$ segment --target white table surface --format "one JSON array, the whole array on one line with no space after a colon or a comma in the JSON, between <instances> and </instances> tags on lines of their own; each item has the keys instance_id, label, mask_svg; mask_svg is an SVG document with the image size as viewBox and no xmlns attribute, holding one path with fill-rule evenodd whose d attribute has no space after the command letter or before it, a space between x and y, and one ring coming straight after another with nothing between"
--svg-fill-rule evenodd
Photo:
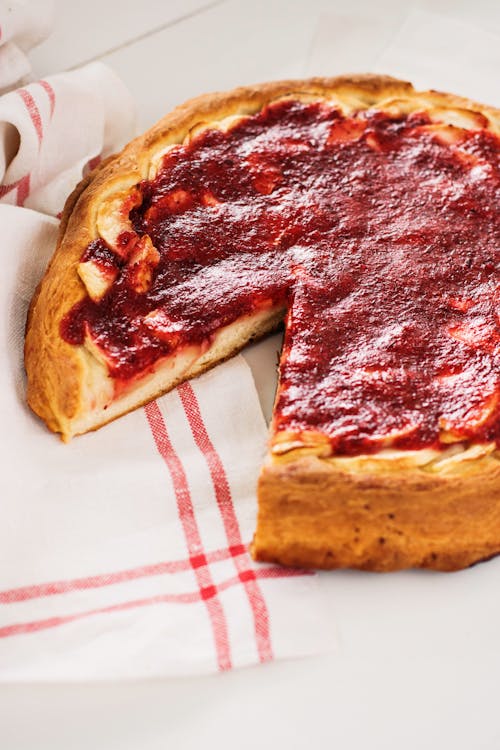
<instances>
[{"instance_id":1,"label":"white table surface","mask_svg":"<svg viewBox=\"0 0 500 750\"><path fill-rule=\"evenodd\" d=\"M0 690L0 750L118 750L209 748L337 748L341 750L420 750L424 747L460 750L499 750L500 720L497 695L500 676L500 563L499 559L460 573L444 575L413 571L386 575L339 572L326 574L335 608L339 646L336 652L320 657L272 664L213 677L106 684L1 686ZM400 0L350 0L349 4L322 0L133 0L58 0L54 35L31 54L35 75L42 76L101 58L122 77L137 101L142 129L148 126L176 104L197 93L244 83L305 74L320 12L349 14L365 22L377 15L387 39L399 27L410 7ZM500 2L494 0L420 0L411 6L437 11L500 33ZM265 411L269 413L274 387L268 373L275 363L280 338L276 336L247 351ZM362 61L367 49L351 50L345 59ZM312 72L341 73L342 56L337 55L334 68Z\"/></svg>"}]
</instances>

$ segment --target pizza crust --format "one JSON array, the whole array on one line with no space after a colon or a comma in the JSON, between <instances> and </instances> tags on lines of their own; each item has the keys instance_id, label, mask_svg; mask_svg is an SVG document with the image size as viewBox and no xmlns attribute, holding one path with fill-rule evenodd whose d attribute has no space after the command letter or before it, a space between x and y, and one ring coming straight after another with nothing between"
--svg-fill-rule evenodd
<instances>
[{"instance_id":1,"label":"pizza crust","mask_svg":"<svg viewBox=\"0 0 500 750\"><path fill-rule=\"evenodd\" d=\"M324 458L318 449L294 449L280 456L269 454L260 475L258 491L259 506L257 529L252 546L252 553L257 560L296 566L327 569L344 568L385 571L416 567L448 571L460 569L500 553L500 456L493 446L472 446L456 454L450 449L442 455L435 451L387 451L369 456Z\"/></svg>"},{"instance_id":2,"label":"pizza crust","mask_svg":"<svg viewBox=\"0 0 500 750\"><path fill-rule=\"evenodd\" d=\"M433 91L417 93L410 84L386 76L357 75L270 83L202 96L183 104L84 179L68 199L63 215L56 251L31 304L27 325L25 352L29 405L63 440L98 427L156 397L241 350L250 339L257 338L276 328L285 312L276 308L237 321L219 334L209 351L183 351L162 361L154 374L135 384L135 389L113 400L111 383L105 367L85 346L71 346L60 337L61 320L87 293L77 269L84 248L98 236L103 214L117 196L144 179L152 179L163 154L176 144L185 142L206 127L227 127L281 98L333 100L344 112L375 107L391 112L409 112L423 109L441 123L441 132L453 137L453 129L483 127L500 135L500 111L460 97ZM273 441L259 483L259 520L252 551L257 559L313 567L359 567L378 571L411 566L455 569L500 551L500 460L495 446L469 446L469 450L394 452L348 458L325 456L322 436L311 436L305 443L284 437Z\"/></svg>"}]
</instances>

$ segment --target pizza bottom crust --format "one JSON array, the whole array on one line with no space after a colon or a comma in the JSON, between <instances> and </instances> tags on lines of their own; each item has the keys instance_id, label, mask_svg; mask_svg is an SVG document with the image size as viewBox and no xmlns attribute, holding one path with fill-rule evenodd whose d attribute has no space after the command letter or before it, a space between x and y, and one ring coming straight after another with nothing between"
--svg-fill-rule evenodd
<instances>
[{"instance_id":1,"label":"pizza bottom crust","mask_svg":"<svg viewBox=\"0 0 500 750\"><path fill-rule=\"evenodd\" d=\"M250 550L257 561L278 563L286 566L325 569L350 568L375 571L392 571L415 567L446 571L459 570L500 553L500 460L490 457L459 469L456 473L440 475L418 468L401 472L397 470L373 470L374 461L366 460L371 469L365 473L342 467L342 459L328 460L315 455L277 457L270 455L261 473L258 491L259 505L257 530Z\"/></svg>"}]
</instances>

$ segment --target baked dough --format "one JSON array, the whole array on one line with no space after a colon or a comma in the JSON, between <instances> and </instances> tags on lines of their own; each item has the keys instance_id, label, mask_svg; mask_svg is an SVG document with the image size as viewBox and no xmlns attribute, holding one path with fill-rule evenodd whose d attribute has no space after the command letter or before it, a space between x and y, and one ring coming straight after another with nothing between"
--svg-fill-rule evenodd
<instances>
[{"instance_id":1,"label":"baked dough","mask_svg":"<svg viewBox=\"0 0 500 750\"><path fill-rule=\"evenodd\" d=\"M189 142L207 128L229 129L243 117L257 113L269 103L285 98L302 101L329 100L345 114L372 109L395 115L426 111L439 130L482 128L500 136L500 111L455 96L434 92L417 93L410 84L387 77L366 75L302 81L287 81L237 89L230 93L201 96L179 107L81 182L65 204L56 252L31 304L27 327L25 355L29 405L64 440L96 428L154 398L241 350L247 342L274 330L284 317L283 304L266 305L220 328L205 347L195 343L162 359L155 369L134 381L133 386L117 393L108 366L90 342L72 345L61 336L61 324L71 309L90 294L103 295L109 282L81 259L90 243L102 237L112 248L131 225L128 218L137 184L155 177L163 156L177 144ZM332 455L321 432L298 435L272 429L269 452L259 481L259 517L252 551L256 559L294 565L327 568L350 567L386 571L415 566L447 570L458 569L500 552L500 462L496 442L454 442L449 448L410 450L383 448L367 455ZM142 243L140 260L154 257L154 246Z\"/></svg>"}]
</instances>

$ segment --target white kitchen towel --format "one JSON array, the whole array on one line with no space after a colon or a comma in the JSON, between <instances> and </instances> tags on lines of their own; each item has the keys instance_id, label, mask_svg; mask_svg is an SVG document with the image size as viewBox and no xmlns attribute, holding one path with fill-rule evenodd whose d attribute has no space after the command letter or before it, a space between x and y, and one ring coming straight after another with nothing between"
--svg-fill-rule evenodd
<instances>
[{"instance_id":1,"label":"white kitchen towel","mask_svg":"<svg viewBox=\"0 0 500 750\"><path fill-rule=\"evenodd\" d=\"M66 447L51 436L25 406L22 361L22 335L28 301L54 245L58 221L18 205L0 206L5 271L0 293L4 324L0 331L0 344L4 356L0 359L2 478L0 541L0 680L76 680L198 673L323 650L333 644L334 577L252 564L247 548L255 523L255 481L265 446L266 430L249 370L239 357L96 433L78 438ZM436 73L445 71L447 58L422 35L429 23L437 26L436 39L446 31L449 49L459 48L463 25L431 14L419 14L395 36L385 52L378 49L364 67L413 78L419 86L440 86L496 102L500 44L491 46L491 34L468 30L470 54L481 60L484 44L488 47L487 69L459 61L463 87ZM74 125L75 147L65 189L67 193L89 159L120 144L104 138L106 114L95 112L97 146L87 149L89 134ZM61 207L55 198L44 204L44 185L51 186L54 180L41 176L36 205L19 189L6 191L3 200L57 213ZM17 96L19 139L32 137L37 127L22 96ZM354 45L359 21L341 27L332 20L329 50L349 32ZM51 175L37 164L39 151L31 147L25 174ZM403 68L404 63L425 53L427 70ZM325 74L346 71L341 55ZM56 120L40 116L47 133ZM107 108L105 96L94 106Z\"/></svg>"},{"instance_id":2,"label":"white kitchen towel","mask_svg":"<svg viewBox=\"0 0 500 750\"><path fill-rule=\"evenodd\" d=\"M90 161L117 148L132 135L133 114L129 96L110 70L98 64L32 84L0 98L0 152L3 156L3 195L0 210L3 274L0 303L4 323L0 330L0 435L2 474L0 541L0 681L96 680L210 672L324 650L334 643L330 602L319 587L319 577L308 572L252 563L248 550L256 519L256 480L265 449L267 433L252 375L241 356L97 432L76 439L64 446L26 407L23 365L23 334L29 301L55 245L59 221L54 216Z\"/></svg>"},{"instance_id":3,"label":"white kitchen towel","mask_svg":"<svg viewBox=\"0 0 500 750\"><path fill-rule=\"evenodd\" d=\"M369 10L361 17L345 14L323 13L318 22L306 65L305 75L337 75L352 72L378 72L409 80L419 89L439 89L468 97L496 106L500 106L500 87L498 81L500 66L500 37L486 29L475 28L464 19L417 9L411 10L398 29L393 29L393 19L379 12L374 6L372 14Z\"/></svg>"},{"instance_id":4,"label":"white kitchen towel","mask_svg":"<svg viewBox=\"0 0 500 750\"><path fill-rule=\"evenodd\" d=\"M27 77L31 71L31 66L26 53L32 48L41 42L50 32L52 25L54 9L53 0L0 0L0 94Z\"/></svg>"},{"instance_id":5,"label":"white kitchen towel","mask_svg":"<svg viewBox=\"0 0 500 750\"><path fill-rule=\"evenodd\" d=\"M134 134L135 120L134 105L129 93L119 78L103 63L92 63L76 71L60 74L30 84L6 94L0 98L0 201L30 208L56 216L62 209L69 190L75 186L85 172L126 142Z\"/></svg>"}]
</instances>

